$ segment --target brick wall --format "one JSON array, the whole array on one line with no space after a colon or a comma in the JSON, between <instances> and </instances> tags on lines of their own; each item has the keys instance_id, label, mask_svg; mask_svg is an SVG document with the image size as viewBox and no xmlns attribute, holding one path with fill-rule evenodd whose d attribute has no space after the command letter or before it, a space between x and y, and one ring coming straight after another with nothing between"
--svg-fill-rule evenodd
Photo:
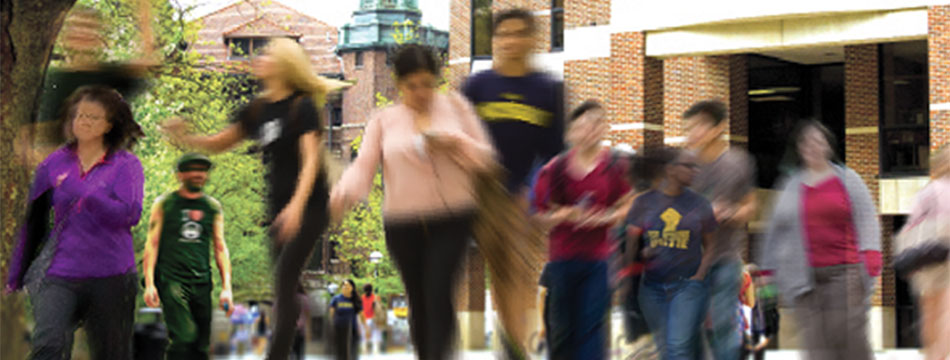
<instances>
[{"instance_id":1,"label":"brick wall","mask_svg":"<svg viewBox=\"0 0 950 360\"><path fill-rule=\"evenodd\" d=\"M733 56L703 56L701 57L677 57L665 59L663 65L663 121L665 138L682 137L686 134L681 115L694 103L703 100L715 99L725 102L731 115L747 114L747 110L736 110L730 105L733 100L730 72L733 68ZM747 101L739 101L738 106L747 107ZM679 141L668 145L682 146L683 142ZM742 94L736 94L735 100L743 99ZM737 120L737 124L747 123L747 120ZM737 60L737 65L741 64L743 60ZM737 67L736 71L747 71Z\"/></svg>"},{"instance_id":2,"label":"brick wall","mask_svg":"<svg viewBox=\"0 0 950 360\"><path fill-rule=\"evenodd\" d=\"M727 132L730 137L730 146L734 146L746 149L748 149L749 121L748 110L748 57L745 55L733 55L729 57L729 82L730 86L729 99L729 123Z\"/></svg>"},{"instance_id":3,"label":"brick wall","mask_svg":"<svg viewBox=\"0 0 950 360\"><path fill-rule=\"evenodd\" d=\"M343 97L343 104L344 124L363 124L368 121L370 117L376 109L376 92L380 93L393 101L397 93L395 89L395 82L391 76L391 72L386 62L386 52L379 50L363 52L363 64L359 69L355 65L356 52L349 52L342 55L344 66L344 76L346 80L356 82L353 86L346 90ZM344 159L349 159L349 142L362 132L362 128L350 128L333 134L343 142L343 153Z\"/></svg>"},{"instance_id":4,"label":"brick wall","mask_svg":"<svg viewBox=\"0 0 950 360\"><path fill-rule=\"evenodd\" d=\"M930 115L930 132L931 150L935 151L944 144L950 143L950 102L950 5L928 7L929 85L931 110ZM932 108L936 105L944 106L945 110L936 110Z\"/></svg>"},{"instance_id":5,"label":"brick wall","mask_svg":"<svg viewBox=\"0 0 950 360\"><path fill-rule=\"evenodd\" d=\"M608 96L603 99L607 104L611 124L640 124L636 129L610 132L610 140L614 143L626 143L637 149L648 147L662 146L663 136L662 128L663 98L663 60L645 57L644 33L638 32L611 34L611 55L609 64L610 86Z\"/></svg>"},{"instance_id":6,"label":"brick wall","mask_svg":"<svg viewBox=\"0 0 950 360\"><path fill-rule=\"evenodd\" d=\"M595 25L608 25L610 21L611 0L567 0L564 5L565 7L565 29Z\"/></svg>"},{"instance_id":7,"label":"brick wall","mask_svg":"<svg viewBox=\"0 0 950 360\"><path fill-rule=\"evenodd\" d=\"M879 87L878 44L873 44L845 46L845 129L879 127ZM878 204L879 148L879 139L877 131L869 133L853 134L846 135L845 144L845 160L848 166L855 170L862 178L868 186L876 205Z\"/></svg>"},{"instance_id":8,"label":"brick wall","mask_svg":"<svg viewBox=\"0 0 950 360\"><path fill-rule=\"evenodd\" d=\"M893 267L885 266L882 270L881 276L876 280L878 281L872 300L872 305L877 306L896 306L896 275ZM894 216L881 216L882 240L882 264L890 264L893 258L892 254L893 238L895 232L899 230L894 228Z\"/></svg>"},{"instance_id":9,"label":"brick wall","mask_svg":"<svg viewBox=\"0 0 950 360\"><path fill-rule=\"evenodd\" d=\"M564 79L566 91L566 104L569 111L587 100L593 99L605 104L611 98L610 88L611 80L611 58L596 58L594 59L567 61L564 65ZM610 110L608 109L608 118L610 115Z\"/></svg>"},{"instance_id":10,"label":"brick wall","mask_svg":"<svg viewBox=\"0 0 950 360\"><path fill-rule=\"evenodd\" d=\"M449 58L452 59L470 57L471 53L471 0L453 0L450 4L450 20L449 43Z\"/></svg>"}]
</instances>

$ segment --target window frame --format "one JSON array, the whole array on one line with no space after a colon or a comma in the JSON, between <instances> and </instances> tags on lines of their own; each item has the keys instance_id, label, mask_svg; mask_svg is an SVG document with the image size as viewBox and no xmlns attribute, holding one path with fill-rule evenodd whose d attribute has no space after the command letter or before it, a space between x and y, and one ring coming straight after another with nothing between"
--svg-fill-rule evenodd
<instances>
[{"instance_id":1,"label":"window frame","mask_svg":"<svg viewBox=\"0 0 950 360\"><path fill-rule=\"evenodd\" d=\"M551 9L550 32L550 52L564 52L564 38L565 26L565 11L563 5L564 0L551 0ZM561 15L561 27L560 32L556 31L555 24L556 24L555 19L557 15ZM560 46L555 46L556 42L555 40L558 36L560 34ZM561 7L557 7L557 2L561 1Z\"/></svg>"},{"instance_id":2,"label":"window frame","mask_svg":"<svg viewBox=\"0 0 950 360\"><path fill-rule=\"evenodd\" d=\"M225 45L227 52L227 60L234 61L242 61L251 60L253 56L253 37L225 37ZM231 45L237 40L248 40L248 51L242 56L235 56L234 52L235 48Z\"/></svg>"},{"instance_id":3,"label":"window frame","mask_svg":"<svg viewBox=\"0 0 950 360\"><path fill-rule=\"evenodd\" d=\"M264 41L264 45L260 47L265 47L268 42L277 38L286 38L291 39L300 44L301 37L297 36L254 36L232 37L225 36L224 42L227 53L227 60L232 61L249 61L258 56L255 52L255 41ZM245 39L249 41L248 52L245 56L240 57L236 57L231 54L233 50L230 45L233 40L238 40L240 39Z\"/></svg>"},{"instance_id":4,"label":"window frame","mask_svg":"<svg viewBox=\"0 0 950 360\"><path fill-rule=\"evenodd\" d=\"M889 126L886 122L887 110L886 92L887 82L894 77L886 77L885 60L885 47L893 43L882 43L877 46L878 64L878 130L879 174L881 178L898 178L912 176L926 176L929 172L929 161L922 160L919 168L913 169L903 168L895 169L888 157L891 152L886 142L889 132L897 132L910 130L912 132L926 129L927 139L926 143L928 150L930 146L930 127L929 102L925 100L927 104L924 113L927 118L922 125L893 124ZM925 70L930 66L927 64L922 75L900 75L896 77L915 78L922 78L924 84L928 84L928 88L924 93L925 98L929 97L929 72ZM929 64L929 58L924 56L924 62ZM912 40L905 42L926 41L924 40Z\"/></svg>"},{"instance_id":5,"label":"window frame","mask_svg":"<svg viewBox=\"0 0 950 360\"><path fill-rule=\"evenodd\" d=\"M356 51L354 54L354 65L355 69L362 69L364 66L364 61L363 57L364 57L363 51Z\"/></svg>"},{"instance_id":6,"label":"window frame","mask_svg":"<svg viewBox=\"0 0 950 360\"><path fill-rule=\"evenodd\" d=\"M489 54L476 55L476 29L475 25L476 21L476 9L475 2L480 0L469 0L470 10L470 60L481 60L492 59L492 50L490 45ZM490 13L488 34L489 38L489 44L491 44L493 35L492 23L494 14ZM489 10L492 7L494 0L489 0Z\"/></svg>"}]
</instances>

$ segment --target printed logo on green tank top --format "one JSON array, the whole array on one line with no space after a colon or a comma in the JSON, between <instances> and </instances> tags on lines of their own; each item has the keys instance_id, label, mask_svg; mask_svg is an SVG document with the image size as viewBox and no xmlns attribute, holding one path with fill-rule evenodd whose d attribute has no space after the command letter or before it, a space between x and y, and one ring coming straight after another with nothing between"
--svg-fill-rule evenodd
<instances>
[{"instance_id":1,"label":"printed logo on green tank top","mask_svg":"<svg viewBox=\"0 0 950 360\"><path fill-rule=\"evenodd\" d=\"M214 227L214 221L217 215L221 213L221 206L217 201L209 196L205 195L197 199L187 199L182 197L175 191L162 196L159 200L163 213L163 219L156 270L159 275L172 280L191 283L210 282L211 278L210 253L211 253Z\"/></svg>"}]
</instances>

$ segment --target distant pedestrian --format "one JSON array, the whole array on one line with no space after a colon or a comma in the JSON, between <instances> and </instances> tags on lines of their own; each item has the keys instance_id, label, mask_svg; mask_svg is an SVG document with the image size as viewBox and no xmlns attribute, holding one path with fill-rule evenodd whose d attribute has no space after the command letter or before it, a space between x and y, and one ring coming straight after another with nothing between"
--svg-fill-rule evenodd
<instances>
[{"instance_id":1,"label":"distant pedestrian","mask_svg":"<svg viewBox=\"0 0 950 360\"><path fill-rule=\"evenodd\" d=\"M358 323L362 322L362 303L357 293L355 283L351 280L345 280L340 288L340 293L332 298L330 304L330 317L332 322L333 336L333 352L336 360L350 360L359 358L360 327Z\"/></svg>"}]
</instances>

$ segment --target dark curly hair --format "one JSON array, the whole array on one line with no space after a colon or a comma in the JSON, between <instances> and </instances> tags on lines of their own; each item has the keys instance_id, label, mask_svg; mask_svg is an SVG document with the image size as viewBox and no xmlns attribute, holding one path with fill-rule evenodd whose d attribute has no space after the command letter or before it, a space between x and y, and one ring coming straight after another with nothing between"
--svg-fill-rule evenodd
<instances>
[{"instance_id":1,"label":"dark curly hair","mask_svg":"<svg viewBox=\"0 0 950 360\"><path fill-rule=\"evenodd\" d=\"M103 141L110 153L120 149L131 150L140 138L144 137L144 133L133 117L131 109L121 94L111 88L97 85L79 87L66 101L63 127L66 137L70 143L74 142L75 138L72 132L72 124L76 116L76 109L78 104L83 101L89 101L99 103L106 111L106 119L112 126L109 132L104 135Z\"/></svg>"},{"instance_id":2,"label":"dark curly hair","mask_svg":"<svg viewBox=\"0 0 950 360\"><path fill-rule=\"evenodd\" d=\"M397 79L401 79L409 75L419 71L424 71L436 76L440 76L441 64L431 47L419 44L411 43L399 47L395 51L393 59L393 68Z\"/></svg>"}]
</instances>

